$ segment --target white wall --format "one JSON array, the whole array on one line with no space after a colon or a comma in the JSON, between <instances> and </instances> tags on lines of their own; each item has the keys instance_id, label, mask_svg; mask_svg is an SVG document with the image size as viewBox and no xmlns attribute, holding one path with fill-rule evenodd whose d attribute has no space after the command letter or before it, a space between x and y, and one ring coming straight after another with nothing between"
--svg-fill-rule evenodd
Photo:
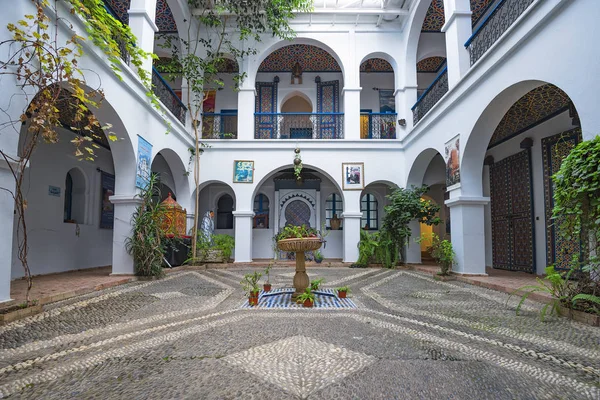
<instances>
[{"instance_id":1,"label":"white wall","mask_svg":"<svg viewBox=\"0 0 600 400\"><path fill-rule=\"evenodd\" d=\"M27 171L23 185L25 198L28 202L26 221L28 226L29 260L31 271L33 275L111 265L113 230L99 228L101 205L101 175L97 168L114 175L111 153L104 148L96 149L96 162L79 161L73 154L73 145L69 142L74 138L74 134L64 129L60 129L59 143L54 144L40 143L31 160L30 167ZM84 202L74 207L84 207L84 219L76 223L64 223L65 180L67 172L73 168L79 168L85 177L86 183L85 194L78 196ZM17 257L16 234L13 241L12 279L24 276L22 267ZM60 197L49 196L49 186L60 187ZM72 200L77 200L75 195Z\"/></svg>"},{"instance_id":2,"label":"white wall","mask_svg":"<svg viewBox=\"0 0 600 400\"><path fill-rule=\"evenodd\" d=\"M543 167L541 140L545 138L574 128L569 117L567 111L521 134L516 137L491 148L486 154L494 157L494 163L523 150L519 146L522 140L526 138L533 138L533 146L531 150L533 185L533 196L534 200L533 209L535 222L534 226L535 234L535 256L536 262L535 269L538 274L542 274L546 265L546 238ZM491 267L492 261L491 205L486 205L485 210L486 222L486 264ZM484 195L489 196L489 174L484 179L486 183Z\"/></svg>"}]
</instances>

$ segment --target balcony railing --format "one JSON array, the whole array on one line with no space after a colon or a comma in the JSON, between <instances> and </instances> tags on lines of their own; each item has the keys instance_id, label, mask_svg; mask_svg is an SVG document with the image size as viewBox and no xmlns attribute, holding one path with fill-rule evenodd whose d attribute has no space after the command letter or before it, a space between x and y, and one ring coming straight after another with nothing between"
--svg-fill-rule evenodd
<instances>
[{"instance_id":1,"label":"balcony railing","mask_svg":"<svg viewBox=\"0 0 600 400\"><path fill-rule=\"evenodd\" d=\"M343 113L255 113L255 139L343 139Z\"/></svg>"},{"instance_id":2,"label":"balcony railing","mask_svg":"<svg viewBox=\"0 0 600 400\"><path fill-rule=\"evenodd\" d=\"M412 108L413 114L413 123L416 125L429 111L449 90L448 83L447 67L445 67L432 83L420 97Z\"/></svg>"},{"instance_id":3,"label":"balcony railing","mask_svg":"<svg viewBox=\"0 0 600 400\"><path fill-rule=\"evenodd\" d=\"M185 124L186 113L187 109L165 80L162 77L158 71L153 67L152 81L154 93L165 106L184 124Z\"/></svg>"},{"instance_id":4,"label":"balcony railing","mask_svg":"<svg viewBox=\"0 0 600 400\"><path fill-rule=\"evenodd\" d=\"M480 59L485 53L504 33L531 4L535 0L501 0L487 17L475 31L465 44L465 46L470 54L470 64L472 65Z\"/></svg>"},{"instance_id":5,"label":"balcony railing","mask_svg":"<svg viewBox=\"0 0 600 400\"><path fill-rule=\"evenodd\" d=\"M202 116L202 139L237 139L237 125L238 121L237 117L237 113L204 113Z\"/></svg>"},{"instance_id":6,"label":"balcony railing","mask_svg":"<svg viewBox=\"0 0 600 400\"><path fill-rule=\"evenodd\" d=\"M396 139L396 127L397 113L361 113L360 124L361 124L360 129L361 139Z\"/></svg>"}]
</instances>

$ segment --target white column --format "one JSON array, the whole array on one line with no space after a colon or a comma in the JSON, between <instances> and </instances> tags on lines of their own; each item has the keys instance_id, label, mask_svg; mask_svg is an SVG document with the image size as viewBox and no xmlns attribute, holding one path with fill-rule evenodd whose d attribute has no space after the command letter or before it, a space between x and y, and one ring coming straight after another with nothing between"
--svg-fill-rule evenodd
<instances>
[{"instance_id":1,"label":"white column","mask_svg":"<svg viewBox=\"0 0 600 400\"><path fill-rule=\"evenodd\" d=\"M419 238L421 233L420 230L420 224L418 220L414 220L409 223L409 227L411 230L411 237L409 238L409 242L405 249L406 258L405 262L413 264L421 264L421 249L420 244L415 241L415 239Z\"/></svg>"},{"instance_id":2,"label":"white column","mask_svg":"<svg viewBox=\"0 0 600 400\"><path fill-rule=\"evenodd\" d=\"M133 257L126 251L125 244L126 239L132 235L132 229L131 218L137 207L141 204L141 200L133 194L127 195L115 195L108 198L114 205L113 249L112 260L112 275L132 275L135 273Z\"/></svg>"},{"instance_id":3,"label":"white column","mask_svg":"<svg viewBox=\"0 0 600 400\"><path fill-rule=\"evenodd\" d=\"M234 263L243 263L252 262L252 223L254 215L254 211L232 211L235 219L235 250Z\"/></svg>"},{"instance_id":4,"label":"white column","mask_svg":"<svg viewBox=\"0 0 600 400\"><path fill-rule=\"evenodd\" d=\"M405 126L397 125L397 138L399 139L403 137L412 130L414 124L413 123L412 106L417 102L417 86L407 86L395 90L395 103L398 116L397 117L398 120L405 119Z\"/></svg>"},{"instance_id":5,"label":"white column","mask_svg":"<svg viewBox=\"0 0 600 400\"><path fill-rule=\"evenodd\" d=\"M360 232L361 228L360 224L362 213L360 212L345 212L342 214L343 220L343 262L357 262L359 254L358 249L358 243L360 240Z\"/></svg>"},{"instance_id":6,"label":"white column","mask_svg":"<svg viewBox=\"0 0 600 400\"><path fill-rule=\"evenodd\" d=\"M445 18L446 22L440 31L445 32L449 88L452 88L464 75L470 69L470 59L469 54L464 45L472 33L470 2L469 0L444 0Z\"/></svg>"},{"instance_id":7,"label":"white column","mask_svg":"<svg viewBox=\"0 0 600 400\"><path fill-rule=\"evenodd\" d=\"M146 52L150 53L154 53L154 36L158 29L155 23L156 4L156 0L132 0L129 11L129 25L133 34L137 37L137 45ZM148 57L142 64L142 68L150 74L152 73L152 60Z\"/></svg>"},{"instance_id":8,"label":"white column","mask_svg":"<svg viewBox=\"0 0 600 400\"><path fill-rule=\"evenodd\" d=\"M473 197L459 196L446 200L445 204L450 208L452 245L456 255L456 260L453 266L453 272L466 275L471 274L486 275L485 238L484 208L489 202L489 197Z\"/></svg>"},{"instance_id":9,"label":"white column","mask_svg":"<svg viewBox=\"0 0 600 400\"><path fill-rule=\"evenodd\" d=\"M254 139L254 123L255 101L256 91L254 88L246 87L239 88L238 97L238 139L243 140L250 140Z\"/></svg>"},{"instance_id":10,"label":"white column","mask_svg":"<svg viewBox=\"0 0 600 400\"><path fill-rule=\"evenodd\" d=\"M14 211L14 200L11 194L6 190L14 191L15 187L15 183L14 178L7 165L3 161L0 165L0 195L0 254L2 255L0 258L0 303L11 300L10 295L12 260Z\"/></svg>"},{"instance_id":11,"label":"white column","mask_svg":"<svg viewBox=\"0 0 600 400\"><path fill-rule=\"evenodd\" d=\"M344 139L353 140L360 140L360 95L361 87L356 87L354 88L348 87L343 88L344 100Z\"/></svg>"}]
</instances>

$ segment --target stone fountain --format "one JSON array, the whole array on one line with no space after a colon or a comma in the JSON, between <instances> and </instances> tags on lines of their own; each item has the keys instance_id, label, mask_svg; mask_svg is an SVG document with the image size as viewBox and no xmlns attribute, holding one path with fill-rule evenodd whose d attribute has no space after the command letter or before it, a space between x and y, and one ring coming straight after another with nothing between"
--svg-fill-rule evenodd
<instances>
[{"instance_id":1,"label":"stone fountain","mask_svg":"<svg viewBox=\"0 0 600 400\"><path fill-rule=\"evenodd\" d=\"M296 256L296 268L295 275L293 279L293 283L295 291L292 296L292 300L295 301L298 296L309 286L309 278L306 272L305 257L305 252L318 250L322 245L322 240L318 237L306 237L304 238L298 238L282 239L277 242L278 248L283 251L291 252L295 252Z\"/></svg>"}]
</instances>

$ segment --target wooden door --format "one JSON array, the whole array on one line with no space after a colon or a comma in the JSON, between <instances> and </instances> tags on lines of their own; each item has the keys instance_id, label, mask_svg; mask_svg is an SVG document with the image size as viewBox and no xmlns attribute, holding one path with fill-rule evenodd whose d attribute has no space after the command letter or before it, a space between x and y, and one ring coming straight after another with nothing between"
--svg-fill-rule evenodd
<instances>
[{"instance_id":1,"label":"wooden door","mask_svg":"<svg viewBox=\"0 0 600 400\"><path fill-rule=\"evenodd\" d=\"M493 164L490 168L490 173L492 224L493 264L494 268L534 273L535 269L533 210L533 200L530 150L525 150Z\"/></svg>"}]
</instances>

